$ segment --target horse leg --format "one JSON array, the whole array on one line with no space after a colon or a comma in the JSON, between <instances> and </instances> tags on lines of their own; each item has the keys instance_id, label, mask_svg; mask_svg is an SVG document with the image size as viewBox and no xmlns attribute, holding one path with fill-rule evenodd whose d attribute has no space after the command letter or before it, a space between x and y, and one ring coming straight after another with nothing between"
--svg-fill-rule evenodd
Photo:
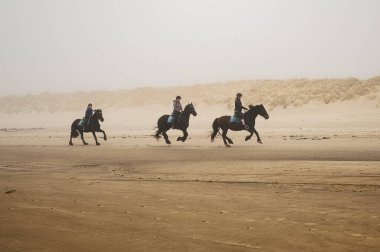
<instances>
[{"instance_id":1,"label":"horse leg","mask_svg":"<svg viewBox=\"0 0 380 252\"><path fill-rule=\"evenodd\" d=\"M250 140L253 134L253 131L249 131L250 133L250 135L246 136L245 141L246 141Z\"/></svg>"},{"instance_id":2,"label":"horse leg","mask_svg":"<svg viewBox=\"0 0 380 252\"><path fill-rule=\"evenodd\" d=\"M261 144L262 144L261 138L260 137L257 131L255 130L257 129L253 129L253 131L255 134L257 138L257 142Z\"/></svg>"},{"instance_id":3,"label":"horse leg","mask_svg":"<svg viewBox=\"0 0 380 252\"><path fill-rule=\"evenodd\" d=\"M233 144L233 142L230 138L226 136L226 138L229 144Z\"/></svg>"},{"instance_id":4,"label":"horse leg","mask_svg":"<svg viewBox=\"0 0 380 252\"><path fill-rule=\"evenodd\" d=\"M80 131L81 138L84 145L89 145L87 144L89 143L85 142L83 134L83 131Z\"/></svg>"},{"instance_id":5,"label":"horse leg","mask_svg":"<svg viewBox=\"0 0 380 252\"><path fill-rule=\"evenodd\" d=\"M69 145L73 145L72 140L72 133L70 133L70 138Z\"/></svg>"},{"instance_id":6,"label":"horse leg","mask_svg":"<svg viewBox=\"0 0 380 252\"><path fill-rule=\"evenodd\" d=\"M97 139L95 131L92 131L92 133L96 143L96 145L100 145L100 144Z\"/></svg>"},{"instance_id":7,"label":"horse leg","mask_svg":"<svg viewBox=\"0 0 380 252\"><path fill-rule=\"evenodd\" d=\"M75 120L71 126L70 136L69 145L73 145L72 139L78 137L79 135L79 133L77 132L79 132L77 128L78 128L78 126L76 122L79 121L80 120L76 120L76 121Z\"/></svg>"},{"instance_id":8,"label":"horse leg","mask_svg":"<svg viewBox=\"0 0 380 252\"><path fill-rule=\"evenodd\" d=\"M166 135L166 131L163 131L162 134L164 137L166 144L171 144L170 140L169 139L167 133Z\"/></svg>"},{"instance_id":9,"label":"horse leg","mask_svg":"<svg viewBox=\"0 0 380 252\"><path fill-rule=\"evenodd\" d=\"M184 134L182 142L185 142L188 136L188 133L186 129L184 130Z\"/></svg>"},{"instance_id":10,"label":"horse leg","mask_svg":"<svg viewBox=\"0 0 380 252\"><path fill-rule=\"evenodd\" d=\"M186 130L187 129L183 130L183 137L179 137L178 136L177 141L180 141L185 142L188 136L188 134Z\"/></svg>"},{"instance_id":11,"label":"horse leg","mask_svg":"<svg viewBox=\"0 0 380 252\"><path fill-rule=\"evenodd\" d=\"M104 130L100 129L100 131L98 131L103 133L103 138L105 142L107 140L107 138L106 134Z\"/></svg>"},{"instance_id":12,"label":"horse leg","mask_svg":"<svg viewBox=\"0 0 380 252\"><path fill-rule=\"evenodd\" d=\"M226 137L228 129L227 128L223 128L222 136L224 143L226 147L230 147L230 146L227 142L226 140L227 136Z\"/></svg>"}]
</instances>

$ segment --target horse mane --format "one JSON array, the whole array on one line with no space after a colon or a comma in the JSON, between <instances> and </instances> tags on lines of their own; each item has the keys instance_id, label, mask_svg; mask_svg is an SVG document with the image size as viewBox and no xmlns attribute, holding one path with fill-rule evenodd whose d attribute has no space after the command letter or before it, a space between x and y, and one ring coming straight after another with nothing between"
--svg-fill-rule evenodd
<instances>
[{"instance_id":1,"label":"horse mane","mask_svg":"<svg viewBox=\"0 0 380 252\"><path fill-rule=\"evenodd\" d=\"M248 109L253 109L257 108L264 107L262 104L256 105L252 105L251 103L248 107L250 108Z\"/></svg>"},{"instance_id":2,"label":"horse mane","mask_svg":"<svg viewBox=\"0 0 380 252\"><path fill-rule=\"evenodd\" d=\"M257 105L253 105L251 104L247 107L249 108L247 112L245 113L250 112L251 112L259 106Z\"/></svg>"},{"instance_id":3,"label":"horse mane","mask_svg":"<svg viewBox=\"0 0 380 252\"><path fill-rule=\"evenodd\" d=\"M193 106L193 104L192 103L188 103L185 107L185 109L191 106Z\"/></svg>"},{"instance_id":4,"label":"horse mane","mask_svg":"<svg viewBox=\"0 0 380 252\"><path fill-rule=\"evenodd\" d=\"M247 107L249 107L249 110L246 112L244 113L247 114L249 116L253 115L252 114L255 110L258 111L259 111L260 108L264 106L262 104L258 105L253 105L251 104Z\"/></svg>"},{"instance_id":5,"label":"horse mane","mask_svg":"<svg viewBox=\"0 0 380 252\"><path fill-rule=\"evenodd\" d=\"M94 115L98 116L99 113L102 113L102 110L100 109L95 109L93 115L90 117L96 116Z\"/></svg>"}]
</instances>

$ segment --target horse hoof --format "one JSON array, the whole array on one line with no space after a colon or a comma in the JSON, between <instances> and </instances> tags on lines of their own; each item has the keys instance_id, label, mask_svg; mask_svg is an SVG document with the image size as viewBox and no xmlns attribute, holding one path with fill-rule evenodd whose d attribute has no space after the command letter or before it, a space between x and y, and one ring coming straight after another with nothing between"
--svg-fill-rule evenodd
<instances>
[{"instance_id":1,"label":"horse hoof","mask_svg":"<svg viewBox=\"0 0 380 252\"><path fill-rule=\"evenodd\" d=\"M171 144L171 142L170 141L166 141L166 144Z\"/></svg>"},{"instance_id":2,"label":"horse hoof","mask_svg":"<svg viewBox=\"0 0 380 252\"><path fill-rule=\"evenodd\" d=\"M96 143L97 146L101 145L99 144L101 143Z\"/></svg>"},{"instance_id":3,"label":"horse hoof","mask_svg":"<svg viewBox=\"0 0 380 252\"><path fill-rule=\"evenodd\" d=\"M263 144L261 140L256 141L261 144Z\"/></svg>"},{"instance_id":4,"label":"horse hoof","mask_svg":"<svg viewBox=\"0 0 380 252\"><path fill-rule=\"evenodd\" d=\"M107 141L107 138L105 136L104 141Z\"/></svg>"},{"instance_id":5,"label":"horse hoof","mask_svg":"<svg viewBox=\"0 0 380 252\"><path fill-rule=\"evenodd\" d=\"M227 147L232 147L228 144L224 145Z\"/></svg>"},{"instance_id":6,"label":"horse hoof","mask_svg":"<svg viewBox=\"0 0 380 252\"><path fill-rule=\"evenodd\" d=\"M72 146L74 144L71 142L68 144Z\"/></svg>"},{"instance_id":7,"label":"horse hoof","mask_svg":"<svg viewBox=\"0 0 380 252\"><path fill-rule=\"evenodd\" d=\"M88 143L84 143L84 145L88 145Z\"/></svg>"}]
</instances>

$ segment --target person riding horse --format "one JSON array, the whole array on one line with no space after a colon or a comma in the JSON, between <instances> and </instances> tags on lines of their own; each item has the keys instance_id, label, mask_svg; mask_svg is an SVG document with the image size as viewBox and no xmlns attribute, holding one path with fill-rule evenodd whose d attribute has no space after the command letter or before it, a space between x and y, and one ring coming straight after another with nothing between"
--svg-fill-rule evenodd
<instances>
[{"instance_id":1,"label":"person riding horse","mask_svg":"<svg viewBox=\"0 0 380 252\"><path fill-rule=\"evenodd\" d=\"M245 125L250 127L242 127L242 125L236 123L231 120L231 116L227 116L227 115L216 118L213 122L212 127L213 131L210 136L211 136L211 141L214 141L215 138L219 133L222 137L224 143L226 147L230 147L230 144L233 144L233 142L227 135L228 130L237 131L247 130L251 134L245 137L245 141L249 141L254 133L256 135L258 143L262 143L259 135L255 127L255 121L257 116L259 115L265 118L265 119L269 119L269 116L264 106L262 104L254 106L249 104L249 108L247 112L245 112L244 117L245 121ZM220 128L222 131L222 133L219 132Z\"/></svg>"},{"instance_id":2,"label":"person riding horse","mask_svg":"<svg viewBox=\"0 0 380 252\"><path fill-rule=\"evenodd\" d=\"M248 125L245 123L244 119L244 115L242 111L244 108L244 110L248 110L247 108L242 105L241 99L242 95L241 93L237 93L235 101L234 115L239 118L246 129L248 129Z\"/></svg>"},{"instance_id":3,"label":"person riding horse","mask_svg":"<svg viewBox=\"0 0 380 252\"><path fill-rule=\"evenodd\" d=\"M180 102L181 101L181 97L179 96L178 95L174 101L173 99L173 111L172 115L173 117L172 128L174 129L178 126L182 112L183 111L182 106Z\"/></svg>"},{"instance_id":4,"label":"person riding horse","mask_svg":"<svg viewBox=\"0 0 380 252\"><path fill-rule=\"evenodd\" d=\"M92 103L89 103L85 112L85 116L84 121L83 130L85 130L85 129L88 125L89 124L90 118L93 114Z\"/></svg>"},{"instance_id":5,"label":"person riding horse","mask_svg":"<svg viewBox=\"0 0 380 252\"><path fill-rule=\"evenodd\" d=\"M96 143L96 145L101 145L98 141L96 136L96 132L100 132L103 133L103 138L106 142L107 138L105 131L101 129L101 127L99 121L102 122L104 121L103 113L101 109L96 109L92 112L92 107L90 103L86 111L86 117L81 119L75 119L71 125L71 131L69 145L73 145L72 139L77 137L80 136L82 141L84 145L85 145L89 144L85 142L84 137L84 133L92 133ZM84 124L84 119L88 121Z\"/></svg>"},{"instance_id":6,"label":"person riding horse","mask_svg":"<svg viewBox=\"0 0 380 252\"><path fill-rule=\"evenodd\" d=\"M177 141L180 141L185 142L188 136L187 128L189 127L190 115L197 116L197 113L192 103L188 103L183 109L183 113L182 111L181 116L178 123L175 128L175 129L180 130L183 132L183 136L177 138ZM166 144L171 144L171 143L168 136L166 132L171 129L172 129L172 126L173 122L169 118L172 116L168 115L163 115L158 119L157 124L157 130L154 135L154 137L158 140L160 139L161 135L164 137Z\"/></svg>"}]
</instances>

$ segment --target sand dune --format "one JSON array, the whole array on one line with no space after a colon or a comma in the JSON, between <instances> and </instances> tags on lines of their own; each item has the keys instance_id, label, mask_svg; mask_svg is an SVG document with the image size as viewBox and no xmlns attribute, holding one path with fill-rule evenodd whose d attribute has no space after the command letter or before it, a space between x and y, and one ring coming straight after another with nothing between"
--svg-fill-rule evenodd
<instances>
[{"instance_id":1,"label":"sand dune","mask_svg":"<svg viewBox=\"0 0 380 252\"><path fill-rule=\"evenodd\" d=\"M47 93L36 95L0 97L0 128L43 128L68 129L72 121L83 116L84 110L88 101L93 101L95 108L103 108L105 120L103 127L108 130L143 131L151 130L155 126L159 116L170 113L172 109L171 100L178 94L182 95L184 104L192 101L195 105L199 116L191 118L191 130L198 130L209 131L212 120L218 116L232 114L235 92L243 92L243 104L264 104L272 118L263 124L259 120L258 127L268 130L276 129L289 130L304 128L333 128L337 129L346 128L352 129L367 128L376 128L379 122L378 116L380 108L380 76L369 80L347 79L315 79L269 80L240 81L200 85L159 88L141 88L129 90L107 91L96 91L69 93Z\"/></svg>"},{"instance_id":2,"label":"sand dune","mask_svg":"<svg viewBox=\"0 0 380 252\"><path fill-rule=\"evenodd\" d=\"M171 100L178 94L182 94L184 102L192 102L198 105L217 105L226 106L231 109L235 92L243 92L246 103L265 104L269 110L276 108L286 108L290 106L298 107L311 103L327 104L342 101L352 101L363 97L380 105L380 76L366 80L359 80L354 78L342 79L306 79L237 81L233 82L161 88L140 88L129 90L107 91L96 91L69 93L45 93L37 95L17 96L10 96L0 97L0 112L5 113L36 112L52 112L81 110L88 101L92 101L97 106L104 109L117 108L130 108L170 104Z\"/></svg>"}]
</instances>

